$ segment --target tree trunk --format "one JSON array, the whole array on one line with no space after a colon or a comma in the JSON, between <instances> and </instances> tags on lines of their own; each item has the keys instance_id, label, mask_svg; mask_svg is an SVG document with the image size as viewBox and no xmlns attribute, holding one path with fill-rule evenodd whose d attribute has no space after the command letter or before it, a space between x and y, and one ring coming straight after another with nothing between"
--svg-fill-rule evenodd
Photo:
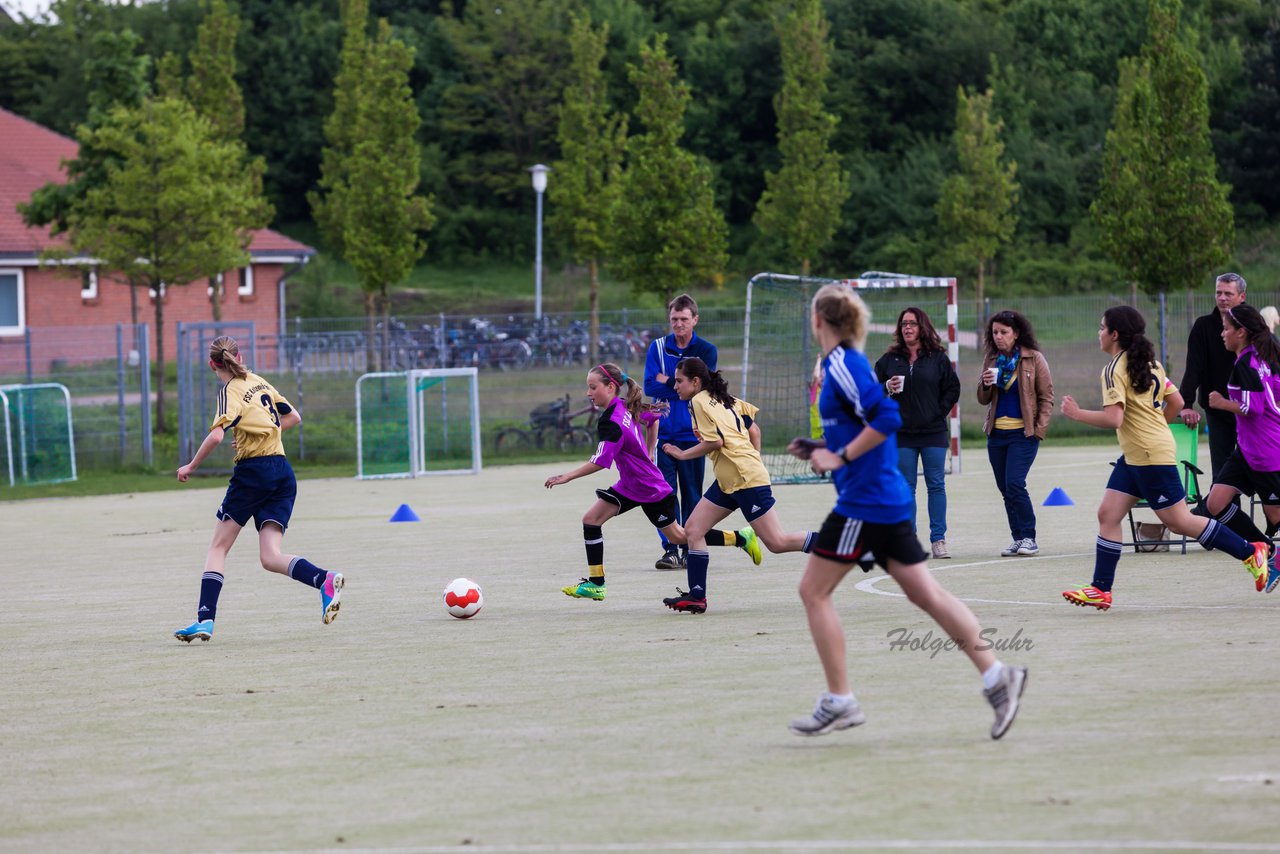
<instances>
[{"instance_id":1,"label":"tree trunk","mask_svg":"<svg viewBox=\"0 0 1280 854\"><path fill-rule=\"evenodd\" d=\"M137 296L137 291L138 283L131 278L128 283L130 290L130 298L131 322L136 328L139 322L139 312Z\"/></svg>"},{"instance_id":2,"label":"tree trunk","mask_svg":"<svg viewBox=\"0 0 1280 854\"><path fill-rule=\"evenodd\" d=\"M380 295L382 306L383 324L383 335L384 341L382 370L388 370L396 366L391 361L393 343L393 331L391 326L390 301L388 290L385 284L380 289Z\"/></svg>"},{"instance_id":3,"label":"tree trunk","mask_svg":"<svg viewBox=\"0 0 1280 854\"><path fill-rule=\"evenodd\" d=\"M592 258L589 262L590 277L589 294L590 319L589 324L589 348L590 360L593 366L600 364L599 343L600 339L599 308L599 292L600 288L598 275L599 269L598 259Z\"/></svg>"},{"instance_id":4,"label":"tree trunk","mask_svg":"<svg viewBox=\"0 0 1280 854\"><path fill-rule=\"evenodd\" d=\"M810 275L811 267L811 262L809 258L803 258L800 262L801 275L807 277Z\"/></svg>"},{"instance_id":5,"label":"tree trunk","mask_svg":"<svg viewBox=\"0 0 1280 854\"><path fill-rule=\"evenodd\" d=\"M214 322L221 322L222 318L222 299L224 287L224 282L221 276L214 276L209 278L211 310L211 317Z\"/></svg>"},{"instance_id":6,"label":"tree trunk","mask_svg":"<svg viewBox=\"0 0 1280 854\"><path fill-rule=\"evenodd\" d=\"M1138 301L1138 285L1136 280L1130 281L1130 294L1129 305L1136 308Z\"/></svg>"},{"instance_id":7,"label":"tree trunk","mask_svg":"<svg viewBox=\"0 0 1280 854\"><path fill-rule=\"evenodd\" d=\"M375 293L366 289L365 296L366 328L366 371L374 371L377 360L375 319L376 313Z\"/></svg>"},{"instance_id":8,"label":"tree trunk","mask_svg":"<svg viewBox=\"0 0 1280 854\"><path fill-rule=\"evenodd\" d=\"M153 287L156 292L154 313L155 321L156 356L155 360L156 398L156 408L155 431L161 434L168 433L165 416L165 364L164 331L163 283L157 281Z\"/></svg>"},{"instance_id":9,"label":"tree trunk","mask_svg":"<svg viewBox=\"0 0 1280 854\"><path fill-rule=\"evenodd\" d=\"M985 274L986 266L985 262L979 262L977 273L976 296L976 313L977 327L979 339L979 348L983 347L981 339L984 331L985 323L984 311L985 307Z\"/></svg>"}]
</instances>

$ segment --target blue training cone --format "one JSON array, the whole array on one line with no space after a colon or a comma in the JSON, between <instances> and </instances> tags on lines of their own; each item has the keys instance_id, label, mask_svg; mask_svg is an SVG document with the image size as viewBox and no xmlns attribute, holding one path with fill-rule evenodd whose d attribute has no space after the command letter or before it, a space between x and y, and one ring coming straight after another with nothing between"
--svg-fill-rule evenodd
<instances>
[{"instance_id":1,"label":"blue training cone","mask_svg":"<svg viewBox=\"0 0 1280 854\"><path fill-rule=\"evenodd\" d=\"M417 522L421 519L408 504L401 504L393 514L389 520L391 522Z\"/></svg>"},{"instance_id":2,"label":"blue training cone","mask_svg":"<svg viewBox=\"0 0 1280 854\"><path fill-rule=\"evenodd\" d=\"M1041 506L1074 506L1074 502L1063 489L1059 487L1055 487L1049 494Z\"/></svg>"}]
</instances>

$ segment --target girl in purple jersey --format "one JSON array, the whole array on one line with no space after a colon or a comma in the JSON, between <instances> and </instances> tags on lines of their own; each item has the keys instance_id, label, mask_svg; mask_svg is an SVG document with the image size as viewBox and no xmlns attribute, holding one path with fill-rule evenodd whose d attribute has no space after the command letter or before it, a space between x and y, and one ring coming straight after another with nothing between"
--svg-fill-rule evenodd
<instances>
[{"instance_id":1,"label":"girl in purple jersey","mask_svg":"<svg viewBox=\"0 0 1280 854\"><path fill-rule=\"evenodd\" d=\"M1205 502L1207 512L1249 541L1270 540L1280 527L1280 347L1260 311L1247 304L1239 304L1224 314L1223 344L1238 357L1227 384L1228 398L1215 391L1209 394L1210 408L1236 413L1238 445L1222 466ZM1260 498L1268 524L1266 535L1258 530L1250 516L1241 511L1234 499L1239 494L1255 495ZM1258 580L1265 592L1272 592L1280 581L1273 544L1265 580Z\"/></svg>"},{"instance_id":2,"label":"girl in purple jersey","mask_svg":"<svg viewBox=\"0 0 1280 854\"><path fill-rule=\"evenodd\" d=\"M544 482L547 489L615 466L620 478L611 488L596 490L597 499L584 515L582 521L589 575L578 583L561 588L566 595L600 601L606 596L602 527L606 521L639 506L652 523L675 545L687 544L687 536L679 521L675 494L652 459L651 452L657 437L658 423L666 404L644 404L643 388L614 364L606 363L591 369L587 376L587 397L603 412L597 424L599 443L591 459L573 471L550 477ZM756 534L748 527L736 532L711 530L706 538L709 545L735 546L747 552L758 566L763 555Z\"/></svg>"}]
</instances>

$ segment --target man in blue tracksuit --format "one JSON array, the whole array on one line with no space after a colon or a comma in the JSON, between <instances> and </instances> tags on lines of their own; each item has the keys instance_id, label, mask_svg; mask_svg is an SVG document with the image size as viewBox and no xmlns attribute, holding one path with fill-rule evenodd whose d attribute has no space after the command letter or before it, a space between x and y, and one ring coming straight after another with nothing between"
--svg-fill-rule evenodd
<instances>
[{"instance_id":1,"label":"man in blue tracksuit","mask_svg":"<svg viewBox=\"0 0 1280 854\"><path fill-rule=\"evenodd\" d=\"M668 317L672 333L651 342L647 354L644 379L644 392L655 400L669 402L670 410L660 421L656 463L678 498L680 523L684 523L701 497L705 457L681 461L670 457L661 450L662 445L669 442L683 450L698 444L698 439L693 432L689 404L679 398L674 389L675 367L682 358L699 357L713 372L717 367L717 348L693 332L698 320L697 303L687 294L682 294L667 303ZM660 535L665 552L654 566L660 569L677 569L684 566L687 546L677 548Z\"/></svg>"}]
</instances>

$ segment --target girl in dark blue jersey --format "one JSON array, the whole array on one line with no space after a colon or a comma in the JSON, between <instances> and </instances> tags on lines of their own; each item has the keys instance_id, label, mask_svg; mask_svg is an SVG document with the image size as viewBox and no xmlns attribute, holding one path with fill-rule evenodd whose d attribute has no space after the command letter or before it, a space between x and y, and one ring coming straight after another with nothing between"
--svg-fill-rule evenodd
<instances>
[{"instance_id":1,"label":"girl in dark blue jersey","mask_svg":"<svg viewBox=\"0 0 1280 854\"><path fill-rule=\"evenodd\" d=\"M810 715L790 722L793 733L811 736L859 725L866 719L851 691L846 664L845 638L833 597L834 589L855 565L879 564L896 580L910 601L930 615L983 674L984 693L996 713L990 736L999 739L1013 722L1026 681L1027 668L1006 666L997 659L970 608L942 588L928 571L925 553L912 531L911 495L898 467L894 434L902 424L896 403L885 394L862 350L869 321L868 308L850 287L831 284L820 289L813 299L811 315L815 339L824 353L825 381L818 401L825 446L797 438L788 448L793 455L808 460L816 473L830 472L838 493L837 504L822 526L798 589L829 688Z\"/></svg>"}]
</instances>

